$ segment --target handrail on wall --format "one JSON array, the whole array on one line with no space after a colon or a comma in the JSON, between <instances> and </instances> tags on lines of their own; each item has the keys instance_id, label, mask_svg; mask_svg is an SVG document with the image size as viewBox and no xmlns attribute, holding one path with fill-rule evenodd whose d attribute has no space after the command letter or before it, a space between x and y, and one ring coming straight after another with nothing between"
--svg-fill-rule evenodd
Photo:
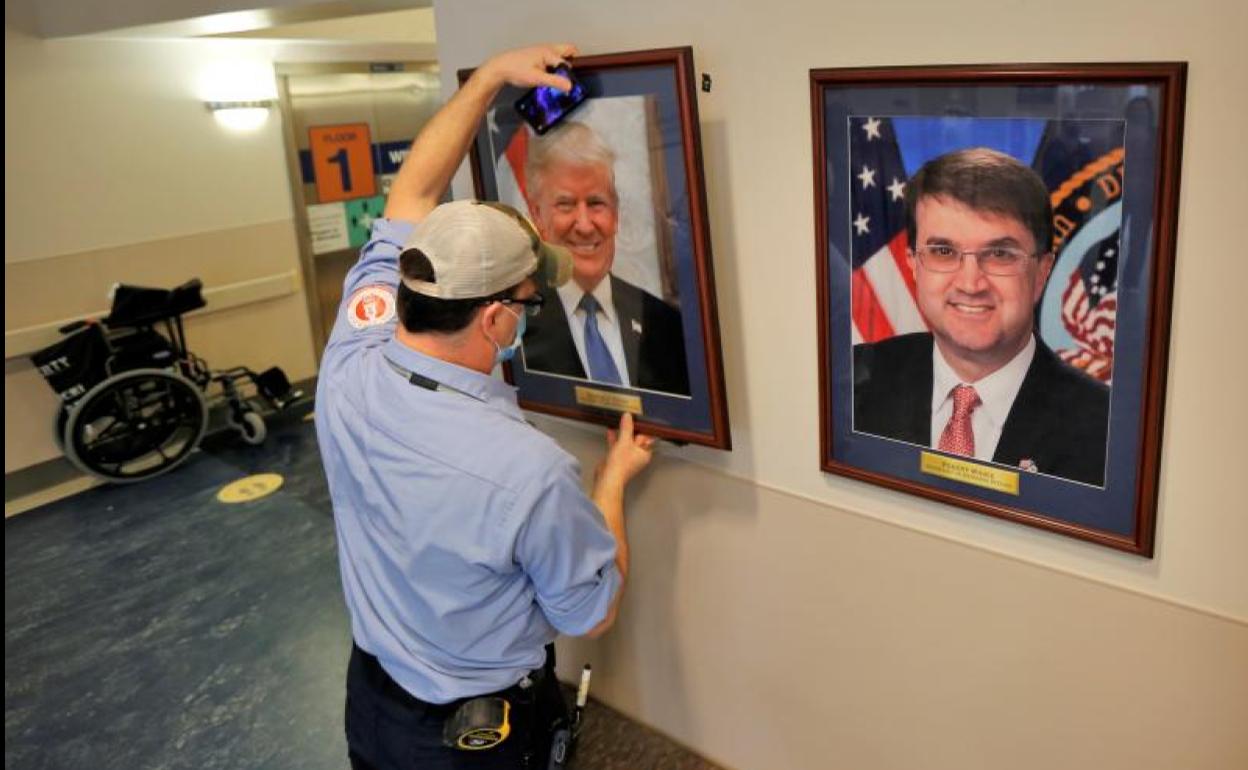
<instances>
[{"instance_id":1,"label":"handrail on wall","mask_svg":"<svg viewBox=\"0 0 1248 770\"><path fill-rule=\"evenodd\" d=\"M202 291L208 307L187 314L190 318L284 296L301 291L298 273L294 269L282 273L206 288ZM102 318L109 314L108 308L77 316L5 331L5 360L27 356L57 341L60 337L59 328L73 321L85 318Z\"/></svg>"}]
</instances>

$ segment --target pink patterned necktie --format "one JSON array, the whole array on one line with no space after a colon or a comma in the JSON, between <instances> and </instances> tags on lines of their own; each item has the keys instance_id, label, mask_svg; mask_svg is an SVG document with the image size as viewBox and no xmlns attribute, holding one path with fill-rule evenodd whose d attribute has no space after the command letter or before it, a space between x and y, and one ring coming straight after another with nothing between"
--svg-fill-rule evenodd
<instances>
[{"instance_id":1,"label":"pink patterned necktie","mask_svg":"<svg viewBox=\"0 0 1248 770\"><path fill-rule=\"evenodd\" d=\"M974 455L974 436L971 421L971 414L981 401L974 388L966 385L958 385L953 390L953 412L941 435L938 446L939 450L968 457Z\"/></svg>"}]
</instances>

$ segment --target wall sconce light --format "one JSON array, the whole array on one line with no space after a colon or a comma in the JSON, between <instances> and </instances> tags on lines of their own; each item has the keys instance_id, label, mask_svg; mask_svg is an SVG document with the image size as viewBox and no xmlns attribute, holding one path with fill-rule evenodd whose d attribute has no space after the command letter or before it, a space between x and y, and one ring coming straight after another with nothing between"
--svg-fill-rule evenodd
<instances>
[{"instance_id":1,"label":"wall sconce light","mask_svg":"<svg viewBox=\"0 0 1248 770\"><path fill-rule=\"evenodd\" d=\"M270 109L276 104L275 100L254 100L250 101L211 101L205 102L206 107L213 112L214 117L221 125L234 130L253 130L258 128L266 122Z\"/></svg>"}]
</instances>

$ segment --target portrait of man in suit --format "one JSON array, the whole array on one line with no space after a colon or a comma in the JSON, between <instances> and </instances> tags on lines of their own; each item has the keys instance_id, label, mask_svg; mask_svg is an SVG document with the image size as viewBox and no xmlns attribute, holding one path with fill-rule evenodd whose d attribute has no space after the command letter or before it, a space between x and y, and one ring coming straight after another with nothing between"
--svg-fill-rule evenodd
<instances>
[{"instance_id":1,"label":"portrait of man in suit","mask_svg":"<svg viewBox=\"0 0 1248 770\"><path fill-rule=\"evenodd\" d=\"M573 280L558 289L542 289L546 300L538 316L532 319L523 340L523 363L526 370L560 375L631 388L680 395L690 395L681 311L658 297L612 273L620 215L615 179L615 153L592 128L581 122L571 121L529 142L524 174L527 184L526 200L531 217L543 240L568 248L574 257Z\"/></svg>"},{"instance_id":2,"label":"portrait of man in suit","mask_svg":"<svg viewBox=\"0 0 1248 770\"><path fill-rule=\"evenodd\" d=\"M984 147L949 152L925 163L904 187L909 264L914 280L917 307L929 330L853 347L853 430L1097 486L1104 486L1109 407L1109 388L1062 361L1036 333L1036 309L1054 264L1052 210L1046 185L1032 169L1006 154Z\"/></svg>"}]
</instances>

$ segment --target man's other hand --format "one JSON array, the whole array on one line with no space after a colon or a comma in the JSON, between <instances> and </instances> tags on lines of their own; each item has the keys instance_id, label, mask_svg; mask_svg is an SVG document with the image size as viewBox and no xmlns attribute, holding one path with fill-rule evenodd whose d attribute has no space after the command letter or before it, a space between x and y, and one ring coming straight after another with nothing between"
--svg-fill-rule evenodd
<instances>
[{"instance_id":1,"label":"man's other hand","mask_svg":"<svg viewBox=\"0 0 1248 770\"><path fill-rule=\"evenodd\" d=\"M597 471L597 478L600 483L618 484L621 488L625 485L648 465L652 457L652 450L655 441L654 437L634 432L633 419L631 413L624 413L621 417L618 429L608 429L608 453Z\"/></svg>"}]
</instances>

